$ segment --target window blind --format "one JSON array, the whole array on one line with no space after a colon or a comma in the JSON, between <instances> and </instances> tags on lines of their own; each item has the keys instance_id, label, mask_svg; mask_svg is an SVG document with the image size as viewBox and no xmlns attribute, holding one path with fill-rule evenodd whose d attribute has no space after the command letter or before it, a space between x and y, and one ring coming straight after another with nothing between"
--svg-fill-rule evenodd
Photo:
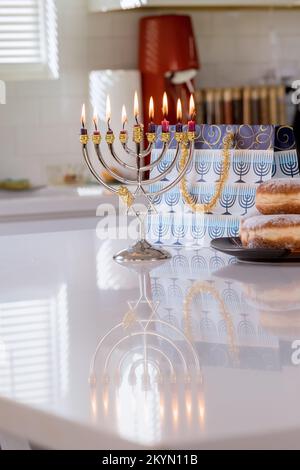
<instances>
[{"instance_id":1,"label":"window blind","mask_svg":"<svg viewBox=\"0 0 300 470\"><path fill-rule=\"evenodd\" d=\"M45 24L43 2L39 0L0 0L0 64L44 63L46 58L45 43Z\"/></svg>"},{"instance_id":2,"label":"window blind","mask_svg":"<svg viewBox=\"0 0 300 470\"><path fill-rule=\"evenodd\" d=\"M58 78L57 22L56 0L0 0L0 79L25 79Z\"/></svg>"}]
</instances>

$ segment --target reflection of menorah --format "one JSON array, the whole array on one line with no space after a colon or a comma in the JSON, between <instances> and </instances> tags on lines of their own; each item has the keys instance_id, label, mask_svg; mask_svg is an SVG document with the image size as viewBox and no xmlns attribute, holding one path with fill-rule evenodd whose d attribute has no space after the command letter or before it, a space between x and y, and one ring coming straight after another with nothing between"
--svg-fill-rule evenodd
<instances>
[{"instance_id":1,"label":"reflection of menorah","mask_svg":"<svg viewBox=\"0 0 300 470\"><path fill-rule=\"evenodd\" d=\"M177 185L184 176L192 160L195 136L195 130L184 132L181 123L179 131L175 133L176 149L173 157L167 162L165 157L171 141L169 129L169 123L165 120L167 127L163 127L160 138L162 142L162 149L158 157L149 164L145 164L145 160L151 153L157 138L155 127L152 123L146 136L148 141L148 147L142 151L142 144L144 140L143 127L137 120L138 114L136 113L136 124L133 129L133 141L135 145L135 151L128 147L128 132L123 128L119 135L120 142L127 155L134 160L133 164L126 162L118 156L114 146L115 136L110 127L110 117L108 117L108 128L105 139L110 153L116 165L122 169L131 170L133 178L122 177L117 170L112 169L106 161L100 149L101 136L97 126L97 117L94 117L95 129L92 138L96 155L101 167L115 180L120 183L119 187L114 186L105 181L99 172L93 165L89 156L87 143L89 139L85 125L85 111L83 107L81 133L80 140L85 161L90 171L97 181L110 191L122 198L129 208L131 207L140 224L139 241L133 246L115 255L115 259L119 261L130 261L159 260L169 258L169 253L159 248L154 248L145 238L144 220L145 216L137 205L142 203L146 208L146 213L153 208L153 199L169 191ZM169 182L168 176L179 162L180 152L184 152L188 155L174 180ZM162 181L167 183L163 186L154 190L155 184ZM153 177L147 177L153 169L158 169L157 175ZM134 190L130 191L129 186L135 186ZM126 123L126 117L122 122Z\"/></svg>"},{"instance_id":2,"label":"reflection of menorah","mask_svg":"<svg viewBox=\"0 0 300 470\"><path fill-rule=\"evenodd\" d=\"M130 308L121 322L114 326L101 338L91 359L89 379L91 390L91 410L95 420L107 420L111 423L115 421L121 434L125 434L127 438L137 438L143 442L152 443L162 438L163 427L168 434L171 430L176 433L192 426L195 419L203 426L204 420L203 381L198 355L190 340L174 323L159 317L157 313L158 303L152 301L149 293L150 285L149 272L144 272L142 267L139 273L140 294L137 301L128 302Z\"/></svg>"}]
</instances>

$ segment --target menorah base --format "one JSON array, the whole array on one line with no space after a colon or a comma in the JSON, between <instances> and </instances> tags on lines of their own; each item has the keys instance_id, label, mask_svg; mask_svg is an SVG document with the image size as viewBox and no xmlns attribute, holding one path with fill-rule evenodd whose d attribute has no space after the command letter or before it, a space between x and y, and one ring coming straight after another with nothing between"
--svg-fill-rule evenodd
<instances>
[{"instance_id":1,"label":"menorah base","mask_svg":"<svg viewBox=\"0 0 300 470\"><path fill-rule=\"evenodd\" d=\"M163 249L153 247L148 241L144 240L140 240L129 248L121 251L114 256L114 259L118 262L133 262L152 261L156 261L165 260L171 258L171 254Z\"/></svg>"}]
</instances>

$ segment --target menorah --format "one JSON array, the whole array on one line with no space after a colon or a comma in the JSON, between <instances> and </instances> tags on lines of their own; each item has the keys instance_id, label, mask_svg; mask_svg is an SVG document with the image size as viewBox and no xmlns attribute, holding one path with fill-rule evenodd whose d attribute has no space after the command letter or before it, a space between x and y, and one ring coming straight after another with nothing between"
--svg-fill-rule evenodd
<instances>
[{"instance_id":1,"label":"menorah","mask_svg":"<svg viewBox=\"0 0 300 470\"><path fill-rule=\"evenodd\" d=\"M174 188L182 179L190 166L193 156L195 136L194 103L191 98L190 105L192 119L188 124L187 131L184 131L181 121L182 114L178 113L178 122L175 133L176 149L170 161L166 165L164 157L171 146L171 134L169 130L169 123L166 119L167 113L167 99L165 94L164 99L164 117L160 139L162 143L161 151L154 161L145 165L145 159L150 156L155 144L158 138L155 125L151 119L146 137L148 142L147 148L143 151L144 133L144 126L138 122L138 110L135 109L135 117L136 123L133 128L133 134L132 138L135 148L130 148L128 144L129 137L125 125L127 121L126 113L123 106L123 128L119 134L119 140L128 157L132 159L132 163L127 163L117 152L114 145L115 136L110 126L110 104L107 100L107 124L108 128L105 136L105 140L110 154L118 169L115 170L108 164L101 150L101 136L97 124L97 116L94 115L95 130L92 135L92 140L96 156L100 165L113 179L119 183L117 187L105 181L98 169L94 166L89 155L88 148L89 137L85 124L85 107L83 106L81 121L82 125L80 139L84 159L91 173L97 181L112 193L119 196L127 206L127 211L131 208L139 223L139 239L133 246L118 253L113 258L120 262L168 259L171 255L167 251L153 246L146 240L145 231L145 217L151 210L155 210L153 203L158 197ZM179 171L170 183L167 177L180 161L180 155L185 156L183 165L179 165ZM130 170L133 175L131 179L120 175L118 168ZM140 209L139 200L144 200L143 205L146 209L146 215ZM155 177L151 177L151 171L160 168ZM156 184L165 181L163 185ZM134 189L130 190L131 185Z\"/></svg>"}]
</instances>

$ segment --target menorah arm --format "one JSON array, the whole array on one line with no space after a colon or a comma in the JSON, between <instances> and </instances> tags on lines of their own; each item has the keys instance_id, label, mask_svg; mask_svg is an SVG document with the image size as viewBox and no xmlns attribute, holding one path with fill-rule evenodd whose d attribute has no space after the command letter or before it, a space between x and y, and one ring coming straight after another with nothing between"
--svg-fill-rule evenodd
<instances>
[{"instance_id":1,"label":"menorah arm","mask_svg":"<svg viewBox=\"0 0 300 470\"><path fill-rule=\"evenodd\" d=\"M97 156L100 163L110 175L112 177L117 181L123 184L133 185L137 185L137 180L131 180L127 178L125 178L119 175L112 170L110 168L105 161L100 151L100 148L98 144L95 144L95 151Z\"/></svg>"},{"instance_id":2,"label":"menorah arm","mask_svg":"<svg viewBox=\"0 0 300 470\"><path fill-rule=\"evenodd\" d=\"M143 181L144 186L145 185L149 185L154 184L157 182L161 181L161 179L168 175L174 168L176 164L179 153L180 148L180 144L178 143L176 148L176 152L174 158L172 162L164 172L160 174L153 178Z\"/></svg>"},{"instance_id":3,"label":"menorah arm","mask_svg":"<svg viewBox=\"0 0 300 470\"><path fill-rule=\"evenodd\" d=\"M164 143L162 151L157 159L153 162L148 165L140 167L140 169L138 170L145 172L145 171L149 171L156 167L164 157L168 148L167 143ZM121 160L115 152L113 144L108 144L109 149L113 157L116 161L119 164L124 168L135 171L137 171L137 167L129 164ZM152 148L152 143L150 147L150 144L148 148ZM136 158L139 155L135 154ZM144 152L142 155L144 156ZM145 156L147 155L146 153Z\"/></svg>"},{"instance_id":4,"label":"menorah arm","mask_svg":"<svg viewBox=\"0 0 300 470\"><path fill-rule=\"evenodd\" d=\"M180 172L179 173L175 180L165 187L160 190L156 191L155 190L154 196L158 196L170 190L178 184L181 180L185 174L187 169L190 164L191 163L194 151L194 141L192 141L190 145L189 154L188 158L184 166ZM177 152L178 154L179 148L179 144L178 147ZM147 193L147 194L151 196L151 193ZM176 159L175 157L175 161L176 163Z\"/></svg>"},{"instance_id":5,"label":"menorah arm","mask_svg":"<svg viewBox=\"0 0 300 470\"><path fill-rule=\"evenodd\" d=\"M82 150L84 159L90 171L98 182L104 186L107 189L115 194L118 193L118 189L111 186L106 183L101 176L97 173L92 164L88 154L87 146L85 145L83 145Z\"/></svg>"},{"instance_id":6,"label":"menorah arm","mask_svg":"<svg viewBox=\"0 0 300 470\"><path fill-rule=\"evenodd\" d=\"M126 143L122 143L122 145L127 154L135 158L140 157L138 158L142 158L142 156L141 155L137 155L136 151L133 150L129 148L127 144Z\"/></svg>"},{"instance_id":7,"label":"menorah arm","mask_svg":"<svg viewBox=\"0 0 300 470\"><path fill-rule=\"evenodd\" d=\"M151 142L147 145L149 146L140 154L141 158L145 158L146 157L151 153L153 146L153 142Z\"/></svg>"},{"instance_id":8,"label":"menorah arm","mask_svg":"<svg viewBox=\"0 0 300 470\"><path fill-rule=\"evenodd\" d=\"M164 142L162 151L161 153L157 159L148 165L144 166L139 169L142 171L149 171L156 167L161 161L164 157L168 148L167 143L165 143Z\"/></svg>"},{"instance_id":9,"label":"menorah arm","mask_svg":"<svg viewBox=\"0 0 300 470\"><path fill-rule=\"evenodd\" d=\"M132 165L128 164L119 158L114 149L114 148L113 144L108 144L109 149L111 154L117 163L123 167L124 168L135 171L136 173L137 169L137 166Z\"/></svg>"}]
</instances>

